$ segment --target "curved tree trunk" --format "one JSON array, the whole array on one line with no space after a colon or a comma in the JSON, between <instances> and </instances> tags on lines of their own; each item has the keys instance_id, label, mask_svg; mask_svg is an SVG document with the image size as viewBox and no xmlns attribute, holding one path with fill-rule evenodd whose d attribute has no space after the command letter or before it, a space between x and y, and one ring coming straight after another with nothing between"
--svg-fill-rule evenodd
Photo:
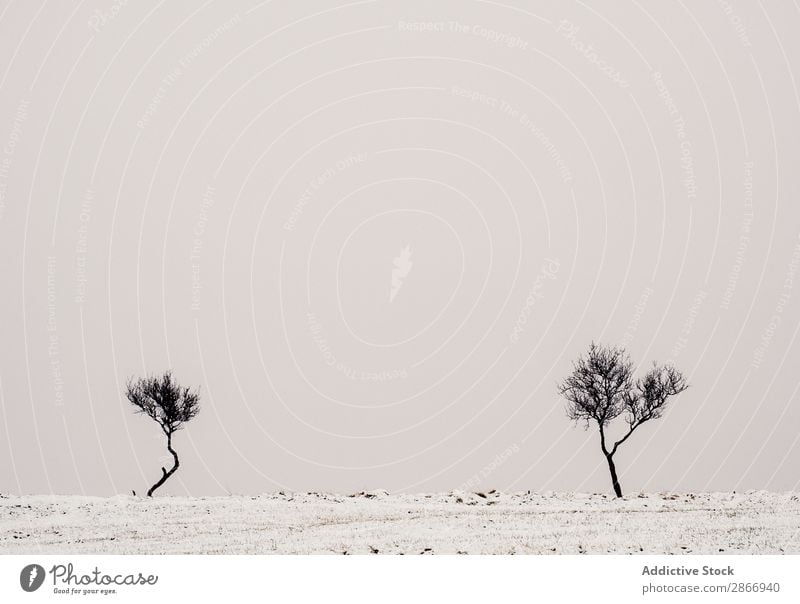
<instances>
[{"instance_id":1,"label":"curved tree trunk","mask_svg":"<svg viewBox=\"0 0 800 604\"><path fill-rule=\"evenodd\" d=\"M613 455L606 454L606 456L612 481L612 484L616 497L621 498L622 496L622 492L621 488L616 471L616 468L613 459Z\"/></svg>"},{"instance_id":2,"label":"curved tree trunk","mask_svg":"<svg viewBox=\"0 0 800 604\"><path fill-rule=\"evenodd\" d=\"M147 495L148 497L152 497L154 491L164 484L169 477L179 468L179 460L176 452L171 445L171 441L172 433L167 433L167 449L172 454L174 461L173 467L168 471L163 467L161 468L162 472L162 477L148 490Z\"/></svg>"}]
</instances>

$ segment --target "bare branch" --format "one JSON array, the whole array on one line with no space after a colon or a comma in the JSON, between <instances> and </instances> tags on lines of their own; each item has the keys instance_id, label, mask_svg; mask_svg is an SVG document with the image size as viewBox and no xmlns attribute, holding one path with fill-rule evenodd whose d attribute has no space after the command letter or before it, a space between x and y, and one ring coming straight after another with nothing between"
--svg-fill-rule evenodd
<instances>
[{"instance_id":1,"label":"bare branch","mask_svg":"<svg viewBox=\"0 0 800 604\"><path fill-rule=\"evenodd\" d=\"M615 493L620 498L622 494L613 458L619 448L642 423L662 417L669 398L681 393L688 388L685 377L672 365L656 365L639 380L633 381L633 365L624 349L592 344L586 357L580 357L573 365L573 372L558 385L559 392L567 401L566 411L568 418L576 422L585 422L586 429L594 421L599 427L601 450L607 459ZM609 450L607 441L606 428L611 421L624 414L628 430Z\"/></svg>"},{"instance_id":2,"label":"bare branch","mask_svg":"<svg viewBox=\"0 0 800 604\"><path fill-rule=\"evenodd\" d=\"M612 450L612 455L616 452L617 448L627 440L635 430L645 422L662 417L669 398L679 394L689 388L686 380L679 370L669 364L660 366L655 363L645 376L636 382L635 391L625 402L626 418L629 428L626 434L616 442Z\"/></svg>"},{"instance_id":3,"label":"bare branch","mask_svg":"<svg viewBox=\"0 0 800 604\"><path fill-rule=\"evenodd\" d=\"M586 358L580 357L573 365L573 373L558 385L560 394L567 400L567 416L575 422L584 421L587 427L592 420L602 427L620 415L625 410L625 402L632 388L633 382L632 374L633 366L626 352L620 348L608 347L592 343Z\"/></svg>"},{"instance_id":4,"label":"bare branch","mask_svg":"<svg viewBox=\"0 0 800 604\"><path fill-rule=\"evenodd\" d=\"M174 382L171 372L167 371L161 376L150 376L134 380L129 380L126 387L126 395L128 399L136 408L138 412L146 415L158 423L165 434L169 435L181 428L183 424L196 416L199 411L199 394L187 388L183 388Z\"/></svg>"},{"instance_id":5,"label":"bare branch","mask_svg":"<svg viewBox=\"0 0 800 604\"><path fill-rule=\"evenodd\" d=\"M152 376L128 381L126 387L126 396L138 413L145 414L156 422L167 437L167 448L174 460L173 467L169 470L162 466L162 477L147 492L148 497L168 479L178 468L180 464L177 453L172 447L172 437L174 432L182 428L183 424L194 418L199 412L199 394L179 385L173 380L171 372L167 371L162 376Z\"/></svg>"},{"instance_id":6,"label":"bare branch","mask_svg":"<svg viewBox=\"0 0 800 604\"><path fill-rule=\"evenodd\" d=\"M664 365L660 366L654 363L652 367L645 376L637 381L636 386L637 396L631 398L626 407L628 414L627 420L630 425L639 425L651 419L656 419L662 416L669 398L679 394L688 388L687 382L681 372L671 365Z\"/></svg>"}]
</instances>

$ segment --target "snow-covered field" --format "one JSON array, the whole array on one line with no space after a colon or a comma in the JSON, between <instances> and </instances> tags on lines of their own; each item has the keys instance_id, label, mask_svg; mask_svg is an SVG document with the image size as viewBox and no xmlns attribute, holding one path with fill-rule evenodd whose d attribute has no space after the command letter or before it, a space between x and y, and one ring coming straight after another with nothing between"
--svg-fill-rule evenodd
<instances>
[{"instance_id":1,"label":"snow-covered field","mask_svg":"<svg viewBox=\"0 0 800 604\"><path fill-rule=\"evenodd\" d=\"M194 553L466 554L687 553L705 554L724 553L800 553L800 494L763 492L698 494L632 494L619 501L603 494L467 493L392 495L379 491L350 495L295 493L205 498L161 497L150 499L121 496L106 498L74 496L0 496L0 553L97 553L129 554Z\"/></svg>"}]
</instances>

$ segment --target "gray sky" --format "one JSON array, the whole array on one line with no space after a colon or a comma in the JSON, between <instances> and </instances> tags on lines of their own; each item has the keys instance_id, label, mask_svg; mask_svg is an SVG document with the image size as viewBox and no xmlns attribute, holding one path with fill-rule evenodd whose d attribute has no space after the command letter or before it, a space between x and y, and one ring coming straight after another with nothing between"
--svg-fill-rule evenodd
<instances>
[{"instance_id":1,"label":"gray sky","mask_svg":"<svg viewBox=\"0 0 800 604\"><path fill-rule=\"evenodd\" d=\"M109 494L142 491L158 477L165 443L155 424L135 414L121 394L126 377L173 368L180 382L202 389L202 413L175 438L183 466L160 494L254 493L277 489L427 491L456 489L608 490L596 433L569 424L554 387L592 340L627 346L636 362L675 361L693 384L659 421L644 425L622 448L618 463L624 490L797 490L800 447L799 373L800 245L800 91L800 14L793 3L579 3L391 2L89 2L6 1L0 4L0 428L0 492Z\"/></svg>"}]
</instances>

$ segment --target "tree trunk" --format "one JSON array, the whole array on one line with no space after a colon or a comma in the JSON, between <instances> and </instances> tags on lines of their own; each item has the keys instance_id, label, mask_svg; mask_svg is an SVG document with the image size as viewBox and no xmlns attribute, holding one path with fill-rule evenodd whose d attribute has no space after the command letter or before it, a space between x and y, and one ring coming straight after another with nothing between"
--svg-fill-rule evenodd
<instances>
[{"instance_id":1,"label":"tree trunk","mask_svg":"<svg viewBox=\"0 0 800 604\"><path fill-rule=\"evenodd\" d=\"M616 471L616 468L613 459L613 455L606 454L606 456L612 481L612 484L616 497L621 498L622 496L622 492L621 488Z\"/></svg>"},{"instance_id":2,"label":"tree trunk","mask_svg":"<svg viewBox=\"0 0 800 604\"><path fill-rule=\"evenodd\" d=\"M174 461L173 467L168 471L162 466L162 477L148 490L147 495L148 497L152 497L154 491L164 484L169 477L177 470L180 464L177 453L172 449L171 442L172 433L167 433L167 449L172 454Z\"/></svg>"}]
</instances>

